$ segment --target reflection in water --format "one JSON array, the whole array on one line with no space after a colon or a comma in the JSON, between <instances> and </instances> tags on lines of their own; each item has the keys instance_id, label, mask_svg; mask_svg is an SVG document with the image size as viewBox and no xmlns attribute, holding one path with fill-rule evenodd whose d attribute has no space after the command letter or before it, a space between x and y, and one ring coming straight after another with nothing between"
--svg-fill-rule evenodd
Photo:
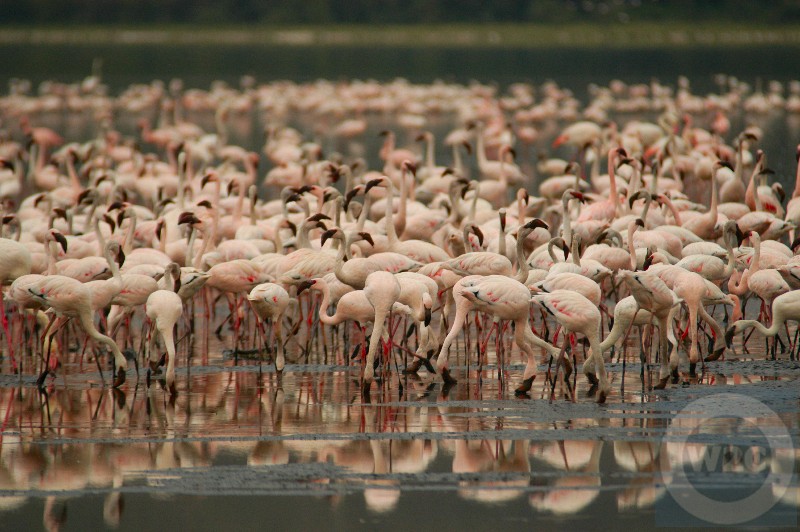
<instances>
[{"instance_id":1,"label":"reflection in water","mask_svg":"<svg viewBox=\"0 0 800 532\"><path fill-rule=\"evenodd\" d=\"M273 373L259 373L253 365L235 368L193 373L174 403L158 386L121 392L87 386L53 387L50 395L40 395L33 386L5 387L0 394L0 419L4 420L0 450L0 494L0 508L7 513L24 506L30 496L45 496L42 518L46 529L57 530L67 518L71 498L97 492L103 493L101 514L105 525L115 527L125 522L125 501L130 492L185 495L294 492L325 495L332 508L337 508L349 493L361 493L367 508L378 516L399 511L406 489L449 489L465 500L493 506L528 500L530 509L545 516L581 515L600 503L601 490L613 490L619 513L652 511L677 469L699 472L721 445L725 456L745 456L748 446L740 441L725 442L754 420L716 420L702 432L720 437L713 443L661 441L673 407L667 400L642 404L629 396L600 409L579 388L577 403L513 400L484 369L482 393L495 399L474 400L465 385L446 396L423 380L406 380L405 401L396 402L399 391L387 382L385 403L360 405L353 373L340 369L315 372L287 371L279 384ZM756 463L726 459L719 471L731 484L771 470L787 478L798 463L793 449L778 449ZM798 506L796 480L788 492L781 492L783 505ZM796 435L799 419L796 413L784 415L781 421ZM672 430L691 431L695 428L678 420Z\"/></svg>"}]
</instances>

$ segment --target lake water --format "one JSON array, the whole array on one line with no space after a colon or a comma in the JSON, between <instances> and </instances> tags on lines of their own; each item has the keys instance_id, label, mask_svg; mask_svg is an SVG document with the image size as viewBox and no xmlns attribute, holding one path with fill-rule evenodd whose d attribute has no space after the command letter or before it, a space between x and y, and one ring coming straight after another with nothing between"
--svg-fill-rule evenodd
<instances>
[{"instance_id":1,"label":"lake water","mask_svg":"<svg viewBox=\"0 0 800 532\"><path fill-rule=\"evenodd\" d=\"M491 352L486 366L468 365L462 349L454 367L460 383L450 390L423 371L419 378L398 377L394 367L368 405L359 394L358 375L343 347L315 350L309 361L293 357L281 380L265 362L262 372L252 355L231 357L232 337L208 340L208 327L179 346L178 396L173 405L160 385L145 388L143 374L120 393L102 387L94 362L71 353L46 395L38 394L30 367L22 376L0 375L0 530L55 530L180 528L190 530L249 529L477 529L646 528L715 522L684 509L685 498L706 495L725 513L724 501L740 501L767 483L775 506L754 508L751 524L792 528L797 523L800 416L797 401L798 362L785 353L768 362L757 334L750 340L751 355L729 354L726 361L710 363L698 379L684 375L664 392L641 384L639 358L631 338L625 366L617 358L611 370L614 390L606 405L596 405L581 374L573 396L560 385L552 401L542 364L530 398L515 398L513 391L522 370L517 358L499 368ZM700 95L715 89L713 74L723 72L756 84L758 79L788 81L798 76L799 50L782 48L626 50L499 50L131 46L4 46L0 46L0 72L7 77L76 82L90 73L93 59L103 59L103 78L115 94L129 84L180 77L188 87L206 87L217 78L236 85L241 74L253 74L257 81L372 78L384 81L400 77L425 84L440 79L457 82L537 83L552 79L584 99L588 83L647 82L654 77L669 85L685 74ZM794 147L800 140L797 116L735 116L735 126L754 122L766 126L765 147L786 186L793 179ZM770 414L751 417L740 406L765 405ZM92 124L80 124L76 129L90 136ZM248 143L257 148L261 140L255 133ZM674 417L688 406L687 417Z\"/></svg>"}]
</instances>

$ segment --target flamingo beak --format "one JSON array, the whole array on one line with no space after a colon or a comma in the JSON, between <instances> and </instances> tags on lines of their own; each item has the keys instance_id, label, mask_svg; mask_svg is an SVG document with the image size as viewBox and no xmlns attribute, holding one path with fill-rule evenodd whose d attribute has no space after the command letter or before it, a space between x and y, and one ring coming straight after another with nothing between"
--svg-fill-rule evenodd
<instances>
[{"instance_id":1,"label":"flamingo beak","mask_svg":"<svg viewBox=\"0 0 800 532\"><path fill-rule=\"evenodd\" d=\"M534 218L534 219L527 223L524 227L531 229L539 228L543 228L547 230L549 230L549 225L542 220L537 218Z\"/></svg>"},{"instance_id":2,"label":"flamingo beak","mask_svg":"<svg viewBox=\"0 0 800 532\"><path fill-rule=\"evenodd\" d=\"M735 327L732 326L726 331L725 336L725 341L726 347L730 349L732 346L732 341L736 331L735 332Z\"/></svg>"},{"instance_id":3,"label":"flamingo beak","mask_svg":"<svg viewBox=\"0 0 800 532\"><path fill-rule=\"evenodd\" d=\"M68 246L68 241L63 234L55 232L53 236L57 242L61 245L62 249L66 254Z\"/></svg>"},{"instance_id":4,"label":"flamingo beak","mask_svg":"<svg viewBox=\"0 0 800 532\"><path fill-rule=\"evenodd\" d=\"M427 328L429 326L432 318L432 311L431 309L426 307L425 309L424 324Z\"/></svg>"},{"instance_id":5,"label":"flamingo beak","mask_svg":"<svg viewBox=\"0 0 800 532\"><path fill-rule=\"evenodd\" d=\"M475 234L478 238L480 246L483 246L484 236L483 232L481 231L479 227L475 226L473 228L474 235Z\"/></svg>"},{"instance_id":6,"label":"flamingo beak","mask_svg":"<svg viewBox=\"0 0 800 532\"><path fill-rule=\"evenodd\" d=\"M331 230L326 230L321 236L320 245L323 246L327 240L333 237L337 230L335 229L329 229Z\"/></svg>"},{"instance_id":7,"label":"flamingo beak","mask_svg":"<svg viewBox=\"0 0 800 532\"><path fill-rule=\"evenodd\" d=\"M374 241L370 233L364 232L360 232L359 234L363 240L367 242L373 247L375 246Z\"/></svg>"},{"instance_id":8,"label":"flamingo beak","mask_svg":"<svg viewBox=\"0 0 800 532\"><path fill-rule=\"evenodd\" d=\"M315 280L307 280L303 281L297 285L297 295L299 296L301 293L315 284Z\"/></svg>"}]
</instances>

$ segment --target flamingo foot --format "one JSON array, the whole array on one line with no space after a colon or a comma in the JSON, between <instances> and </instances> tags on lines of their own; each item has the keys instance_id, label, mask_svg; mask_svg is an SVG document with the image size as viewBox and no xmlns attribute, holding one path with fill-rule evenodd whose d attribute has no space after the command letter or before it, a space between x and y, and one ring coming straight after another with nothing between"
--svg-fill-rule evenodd
<instances>
[{"instance_id":1,"label":"flamingo foot","mask_svg":"<svg viewBox=\"0 0 800 532\"><path fill-rule=\"evenodd\" d=\"M407 367L403 369L402 373L405 374L417 374L417 373L423 364L422 358L415 358Z\"/></svg>"},{"instance_id":2,"label":"flamingo foot","mask_svg":"<svg viewBox=\"0 0 800 532\"><path fill-rule=\"evenodd\" d=\"M606 401L608 395L608 391L605 389L601 389L603 390L600 390L597 396L596 403L600 404L604 404Z\"/></svg>"},{"instance_id":3,"label":"flamingo foot","mask_svg":"<svg viewBox=\"0 0 800 532\"><path fill-rule=\"evenodd\" d=\"M117 388L126 382L126 373L125 369L121 368L117 368L116 376L112 385L113 388Z\"/></svg>"},{"instance_id":4,"label":"flamingo foot","mask_svg":"<svg viewBox=\"0 0 800 532\"><path fill-rule=\"evenodd\" d=\"M441 373L443 381L446 385L453 385L457 383L457 379L456 379L450 374L449 369L445 368L441 368Z\"/></svg>"},{"instance_id":5,"label":"flamingo foot","mask_svg":"<svg viewBox=\"0 0 800 532\"><path fill-rule=\"evenodd\" d=\"M704 361L707 362L718 361L723 354L725 349L725 347L720 347L720 348L714 351L706 357L705 357Z\"/></svg>"},{"instance_id":6,"label":"flamingo foot","mask_svg":"<svg viewBox=\"0 0 800 532\"><path fill-rule=\"evenodd\" d=\"M531 390L533 381L535 380L535 375L531 376L531 377L524 379L520 385L515 389L515 395L518 396L527 395L530 390Z\"/></svg>"},{"instance_id":7,"label":"flamingo foot","mask_svg":"<svg viewBox=\"0 0 800 532\"><path fill-rule=\"evenodd\" d=\"M653 389L660 390L665 389L670 376L668 374L668 376L661 378L657 384L653 386Z\"/></svg>"}]
</instances>

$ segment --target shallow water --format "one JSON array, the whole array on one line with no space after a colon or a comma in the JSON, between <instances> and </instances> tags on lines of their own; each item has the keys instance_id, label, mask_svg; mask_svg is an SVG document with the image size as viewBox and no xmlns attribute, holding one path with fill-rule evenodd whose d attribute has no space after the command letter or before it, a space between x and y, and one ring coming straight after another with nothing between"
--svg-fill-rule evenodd
<instances>
[{"instance_id":1,"label":"shallow water","mask_svg":"<svg viewBox=\"0 0 800 532\"><path fill-rule=\"evenodd\" d=\"M589 526L599 517L615 526L698 523L674 503L676 473L685 470L689 484L716 500L736 500L758 488L770 474L792 488L760 521L786 526L797 516L797 462L785 471L796 455L800 424L797 395L800 364L785 354L772 361L756 353L710 363L694 378L682 372L679 381L661 392L642 385L638 353L631 338L624 368L618 357L609 367L614 390L605 405L595 404L583 375L573 376L574 396L559 378L552 396L545 364L541 365L529 398L513 394L522 370L519 354L506 349L501 372L492 351L479 369L473 352L467 368L463 347L452 358L457 385L448 389L423 369L418 376L399 376L393 368L364 402L359 389L359 365L330 340L327 364L322 349L315 349L307 363L289 364L280 378L267 360L260 365L252 351L232 357L232 338L210 339L207 348L198 332L196 345L179 344L178 396L173 402L154 376L148 389L144 369L137 379L133 369L122 392L104 388L89 354L81 365L75 352L41 395L30 372L0 377L0 417L3 421L0 452L0 527L8 530L64 519L63 528L112 527L135 529L181 523L187 529L212 530L234 521L245 528L288 528L369 526L408 527L409 513L424 531L473 524L482 528ZM743 417L735 404L758 399L771 415ZM722 408L722 418L694 408L698 401L712 401ZM303 353L289 345L289 358ZM748 346L756 349L761 340L752 337ZM789 437L766 441L764 434ZM581 361L582 345L573 349Z\"/></svg>"}]
</instances>

